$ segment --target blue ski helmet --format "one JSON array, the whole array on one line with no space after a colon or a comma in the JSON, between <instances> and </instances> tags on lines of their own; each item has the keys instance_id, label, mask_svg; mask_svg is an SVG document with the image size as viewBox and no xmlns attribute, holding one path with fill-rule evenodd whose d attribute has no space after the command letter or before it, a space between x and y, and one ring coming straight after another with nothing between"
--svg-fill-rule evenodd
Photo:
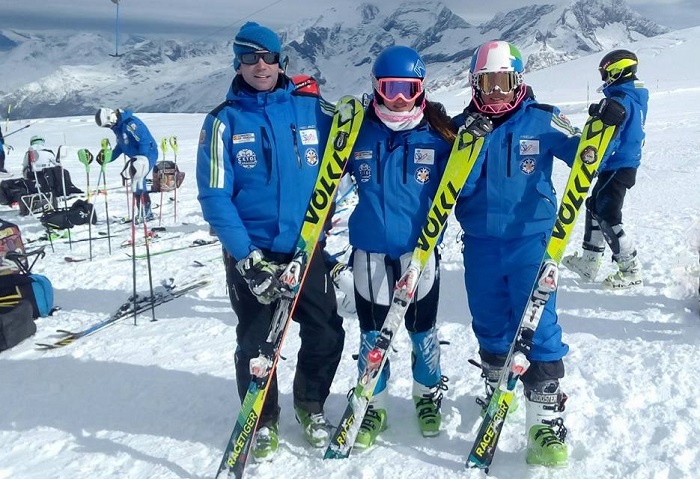
<instances>
[{"instance_id":1,"label":"blue ski helmet","mask_svg":"<svg viewBox=\"0 0 700 479\"><path fill-rule=\"evenodd\" d=\"M395 45L384 49L376 59L373 65L371 74L373 79L384 78L414 78L425 79L426 67L418 52L411 48L406 46Z\"/></svg>"}]
</instances>

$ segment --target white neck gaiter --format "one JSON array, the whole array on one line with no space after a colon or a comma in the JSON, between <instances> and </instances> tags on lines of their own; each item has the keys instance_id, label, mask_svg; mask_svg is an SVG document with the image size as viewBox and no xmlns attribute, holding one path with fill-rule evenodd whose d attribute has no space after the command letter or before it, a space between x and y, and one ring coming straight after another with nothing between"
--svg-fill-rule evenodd
<instances>
[{"instance_id":1,"label":"white neck gaiter","mask_svg":"<svg viewBox=\"0 0 700 479\"><path fill-rule=\"evenodd\" d=\"M393 131L403 131L410 130L419 125L423 118L424 102L419 106L415 106L412 110L404 112L397 112L389 110L385 105L378 104L376 100L372 103L377 116L385 125Z\"/></svg>"}]
</instances>

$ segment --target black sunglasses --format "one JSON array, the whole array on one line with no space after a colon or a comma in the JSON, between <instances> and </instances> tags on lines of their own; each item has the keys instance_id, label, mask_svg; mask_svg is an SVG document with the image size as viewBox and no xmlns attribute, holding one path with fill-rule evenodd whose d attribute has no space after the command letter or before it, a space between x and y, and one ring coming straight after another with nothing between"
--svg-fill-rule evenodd
<instances>
[{"instance_id":1,"label":"black sunglasses","mask_svg":"<svg viewBox=\"0 0 700 479\"><path fill-rule=\"evenodd\" d=\"M271 65L279 63L279 53L266 52L264 53L247 53L240 55L239 59L241 64L250 65L254 65L258 63L261 57L266 64Z\"/></svg>"}]
</instances>

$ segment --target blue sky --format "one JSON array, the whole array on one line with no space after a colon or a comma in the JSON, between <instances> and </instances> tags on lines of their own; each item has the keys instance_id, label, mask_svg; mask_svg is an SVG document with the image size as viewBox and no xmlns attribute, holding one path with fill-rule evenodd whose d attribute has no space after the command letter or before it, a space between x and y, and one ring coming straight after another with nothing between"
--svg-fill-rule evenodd
<instances>
[{"instance_id":1,"label":"blue sky","mask_svg":"<svg viewBox=\"0 0 700 479\"><path fill-rule=\"evenodd\" d=\"M219 36L230 37L234 35L239 25L247 19L254 19L275 28L304 17L314 17L313 4L318 5L318 13L339 0L207 0L201 3L189 0L120 0L120 29L126 33L184 35L191 37ZM114 29L116 6L109 0L0 0L0 29L49 30L109 31ZM627 0L628 5L638 12L659 23L674 28L683 28L700 25L700 8L696 0ZM442 0L448 7L471 23L477 24L489 19L497 12L509 10L533 3L556 3L563 0L492 0L486 1ZM376 1L381 4L388 4L389 0Z\"/></svg>"}]
</instances>

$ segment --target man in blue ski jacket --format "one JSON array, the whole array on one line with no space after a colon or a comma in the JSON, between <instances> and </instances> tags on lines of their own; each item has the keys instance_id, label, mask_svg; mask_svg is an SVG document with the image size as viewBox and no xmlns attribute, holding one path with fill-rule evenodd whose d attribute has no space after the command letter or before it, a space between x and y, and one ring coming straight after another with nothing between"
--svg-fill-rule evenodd
<instances>
[{"instance_id":1,"label":"man in blue ski jacket","mask_svg":"<svg viewBox=\"0 0 700 479\"><path fill-rule=\"evenodd\" d=\"M109 128L113 131L116 137L116 145L112 151L112 161L116 160L123 153L128 159L127 170L132 179L132 190L136 203L135 219L153 220L153 216L151 208L151 202L146 183L146 177L154 166L158 158L158 150L157 143L146 125L129 110L101 108L96 112L95 119L97 126Z\"/></svg>"},{"instance_id":2,"label":"man in blue ski jacket","mask_svg":"<svg viewBox=\"0 0 700 479\"><path fill-rule=\"evenodd\" d=\"M606 243L611 248L613 260L617 263L618 271L608 276L604 281L605 286L616 289L626 288L642 284L641 267L634 242L624 230L622 224L622 210L626 192L635 185L637 169L640 165L645 135L644 128L647 112L649 93L636 76L638 59L633 52L626 50L615 50L605 55L599 64L599 72L604 83L599 90L603 92L607 101L616 101L624 107L625 117L617 136L608 149L611 153L602 164L594 187L586 204L587 209L584 239L582 245L583 253L564 257L562 263L586 280L594 281L602 260Z\"/></svg>"},{"instance_id":3,"label":"man in blue ski jacket","mask_svg":"<svg viewBox=\"0 0 700 479\"><path fill-rule=\"evenodd\" d=\"M292 257L315 182L331 124L334 107L323 101L317 93L301 86L297 88L281 67L281 43L274 31L249 21L241 27L233 43L235 76L224 102L208 113L200 134L197 161L198 196L204 217L222 242L231 304L237 317L236 377L239 395L243 400L250 380L250 360L259 356L259 347L266 339L279 296L279 274ZM293 386L295 412L309 443L315 447L324 447L329 435L323 408L342 353L344 338L342 319L338 316L334 288L322 254L315 254L307 267L305 280L298 298L293 319L300 324L301 343ZM275 373L261 414L252 453L256 460L269 460L278 448L279 409L277 382Z\"/></svg>"}]
</instances>

